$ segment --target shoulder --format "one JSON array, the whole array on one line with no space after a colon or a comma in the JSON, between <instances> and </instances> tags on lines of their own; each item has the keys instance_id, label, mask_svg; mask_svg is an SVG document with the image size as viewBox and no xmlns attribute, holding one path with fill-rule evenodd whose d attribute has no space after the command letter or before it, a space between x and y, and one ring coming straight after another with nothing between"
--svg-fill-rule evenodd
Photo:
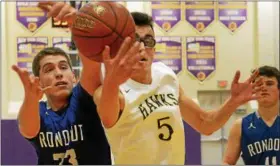
<instances>
[{"instance_id":1,"label":"shoulder","mask_svg":"<svg viewBox=\"0 0 280 166\"><path fill-rule=\"evenodd\" d=\"M240 118L236 120L235 121L233 124L233 126L237 127L241 127L243 119L244 118Z\"/></svg>"},{"instance_id":2,"label":"shoulder","mask_svg":"<svg viewBox=\"0 0 280 166\"><path fill-rule=\"evenodd\" d=\"M154 62L152 65L152 70L156 72L159 72L174 75L172 76L176 76L176 75L173 70L162 62Z\"/></svg>"},{"instance_id":3,"label":"shoulder","mask_svg":"<svg viewBox=\"0 0 280 166\"><path fill-rule=\"evenodd\" d=\"M232 135L240 136L241 135L242 127L242 118L240 118L236 120L233 124L231 128L231 131L230 132L234 134Z\"/></svg>"},{"instance_id":4,"label":"shoulder","mask_svg":"<svg viewBox=\"0 0 280 166\"><path fill-rule=\"evenodd\" d=\"M177 84L179 84L177 75L175 73L172 69L163 63L161 62L154 62L152 65L152 74L154 78L155 76L161 79L165 77L172 78L170 79L174 81L177 82Z\"/></svg>"},{"instance_id":5,"label":"shoulder","mask_svg":"<svg viewBox=\"0 0 280 166\"><path fill-rule=\"evenodd\" d=\"M73 87L72 91L73 95L76 95L74 96L82 94L87 96L91 96L82 86L80 82L79 82Z\"/></svg>"},{"instance_id":6,"label":"shoulder","mask_svg":"<svg viewBox=\"0 0 280 166\"><path fill-rule=\"evenodd\" d=\"M93 96L88 93L82 86L79 82L77 85L75 85L72 91L72 94L70 96L70 100L69 98L70 105L75 104L73 103L77 104L81 103L88 104L88 103L90 104L94 103L93 98Z\"/></svg>"},{"instance_id":7,"label":"shoulder","mask_svg":"<svg viewBox=\"0 0 280 166\"><path fill-rule=\"evenodd\" d=\"M43 114L44 115L47 110L49 109L48 106L47 102L45 101L40 101L39 104L39 109L41 118Z\"/></svg>"},{"instance_id":8,"label":"shoulder","mask_svg":"<svg viewBox=\"0 0 280 166\"><path fill-rule=\"evenodd\" d=\"M256 112L252 112L254 113L251 113L242 118L242 122L245 123L251 122L254 118L255 116L256 118Z\"/></svg>"}]
</instances>

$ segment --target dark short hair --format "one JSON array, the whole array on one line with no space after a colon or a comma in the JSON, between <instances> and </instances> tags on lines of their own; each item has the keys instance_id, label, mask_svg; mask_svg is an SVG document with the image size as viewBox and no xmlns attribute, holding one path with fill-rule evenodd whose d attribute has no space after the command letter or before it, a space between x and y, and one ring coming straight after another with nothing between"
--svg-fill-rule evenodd
<instances>
[{"instance_id":1,"label":"dark short hair","mask_svg":"<svg viewBox=\"0 0 280 166\"><path fill-rule=\"evenodd\" d=\"M34 75L38 77L40 72L40 63L41 59L45 58L44 57L52 55L53 56L63 56L67 59L67 63L68 63L72 71L72 66L70 58L67 53L60 48L56 47L48 47L43 49L34 57L32 64L32 71Z\"/></svg>"},{"instance_id":2,"label":"dark short hair","mask_svg":"<svg viewBox=\"0 0 280 166\"><path fill-rule=\"evenodd\" d=\"M135 25L140 26L145 26L147 25L151 27L154 32L153 23L153 18L147 14L146 13L138 12L131 12L131 14L134 20L135 24Z\"/></svg>"},{"instance_id":3,"label":"dark short hair","mask_svg":"<svg viewBox=\"0 0 280 166\"><path fill-rule=\"evenodd\" d=\"M259 76L274 77L277 79L278 85L278 89L280 89L280 74L279 70L275 67L264 65L266 66L262 66L258 68L259 72ZM252 69L252 74L255 70L257 69L253 70Z\"/></svg>"}]
</instances>

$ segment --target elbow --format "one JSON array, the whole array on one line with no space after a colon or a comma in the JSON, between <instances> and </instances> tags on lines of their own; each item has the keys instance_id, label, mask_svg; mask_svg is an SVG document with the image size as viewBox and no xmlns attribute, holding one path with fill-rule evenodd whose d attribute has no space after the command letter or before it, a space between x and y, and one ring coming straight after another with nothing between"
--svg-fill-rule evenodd
<instances>
[{"instance_id":1,"label":"elbow","mask_svg":"<svg viewBox=\"0 0 280 166\"><path fill-rule=\"evenodd\" d=\"M223 161L222 165L230 165L232 164L227 164L229 163L225 161Z\"/></svg>"},{"instance_id":2,"label":"elbow","mask_svg":"<svg viewBox=\"0 0 280 166\"><path fill-rule=\"evenodd\" d=\"M199 132L202 134L208 136L212 135L214 132L213 131L205 130L207 131L204 130Z\"/></svg>"},{"instance_id":3,"label":"elbow","mask_svg":"<svg viewBox=\"0 0 280 166\"><path fill-rule=\"evenodd\" d=\"M30 124L24 123L24 124L18 120L18 127L20 134L26 138L33 138L37 136L40 130L40 123L36 124Z\"/></svg>"},{"instance_id":4,"label":"elbow","mask_svg":"<svg viewBox=\"0 0 280 166\"><path fill-rule=\"evenodd\" d=\"M215 129L214 131L212 127L209 123L205 123L203 120L200 125L200 129L199 132L204 135L208 136L212 135L215 131Z\"/></svg>"},{"instance_id":5,"label":"elbow","mask_svg":"<svg viewBox=\"0 0 280 166\"><path fill-rule=\"evenodd\" d=\"M232 158L226 155L225 156L223 160L223 165L236 165L236 160L235 160Z\"/></svg>"},{"instance_id":6,"label":"elbow","mask_svg":"<svg viewBox=\"0 0 280 166\"><path fill-rule=\"evenodd\" d=\"M103 118L105 119L102 119L102 123L105 128L108 129L114 126L114 124L111 119L105 118L107 119Z\"/></svg>"},{"instance_id":7,"label":"elbow","mask_svg":"<svg viewBox=\"0 0 280 166\"><path fill-rule=\"evenodd\" d=\"M19 126L19 130L22 136L23 136L30 139L31 138L33 138L37 136L40 130L40 127L22 127L20 124Z\"/></svg>"},{"instance_id":8,"label":"elbow","mask_svg":"<svg viewBox=\"0 0 280 166\"><path fill-rule=\"evenodd\" d=\"M205 132L204 135L209 136L213 134L213 132Z\"/></svg>"}]
</instances>

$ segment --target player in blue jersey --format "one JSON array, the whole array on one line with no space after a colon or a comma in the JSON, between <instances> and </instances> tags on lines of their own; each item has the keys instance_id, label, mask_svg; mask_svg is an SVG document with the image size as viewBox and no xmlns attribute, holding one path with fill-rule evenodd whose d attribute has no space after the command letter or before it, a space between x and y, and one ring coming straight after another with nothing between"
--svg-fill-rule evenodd
<instances>
[{"instance_id":1,"label":"player in blue jersey","mask_svg":"<svg viewBox=\"0 0 280 166\"><path fill-rule=\"evenodd\" d=\"M261 88L260 94L261 98L258 101L258 111L254 112L243 118L236 121L232 127L229 137L227 148L224 159L224 164L235 165L240 155L240 153L245 165L280 165L280 127L279 104L280 73L279 70L274 67L268 66L263 66L259 68L259 75L258 79L263 78L263 83L260 88Z\"/></svg>"},{"instance_id":2,"label":"player in blue jersey","mask_svg":"<svg viewBox=\"0 0 280 166\"><path fill-rule=\"evenodd\" d=\"M33 61L32 68L34 76L29 76L28 71L15 66L11 67L18 73L23 85L25 94L23 103L20 109L18 117L18 122L19 130L23 137L30 141L37 153L38 159L38 164L43 165L55 165L63 164L83 165L81 164L92 165L96 164L103 165L111 165L111 152L100 120L96 110L96 106L92 99L92 95L95 90L100 84L99 74L100 64L88 60L82 56L83 69L80 80L77 84L69 57L64 51L58 48L49 47L42 50L36 55ZM48 101L39 101L42 97L44 93Z\"/></svg>"}]
</instances>

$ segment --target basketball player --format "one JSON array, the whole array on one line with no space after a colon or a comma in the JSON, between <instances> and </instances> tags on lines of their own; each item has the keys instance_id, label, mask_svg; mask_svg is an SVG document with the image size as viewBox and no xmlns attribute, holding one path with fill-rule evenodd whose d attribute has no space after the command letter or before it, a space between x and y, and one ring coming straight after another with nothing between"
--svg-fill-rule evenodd
<instances>
[{"instance_id":1,"label":"basketball player","mask_svg":"<svg viewBox=\"0 0 280 166\"><path fill-rule=\"evenodd\" d=\"M35 57L33 61L32 68L34 76L29 76L27 70L18 67L14 65L13 68L19 76L24 87L25 94L24 101L19 112L18 119L19 131L34 147L37 153L38 159L38 164L47 165L71 164L75 165L80 164L92 165L94 164L111 165L111 152L99 117L96 111L96 106L92 99L92 95L95 90L100 84L100 64L92 62L81 56L83 64L83 69L80 80L74 88L73 87L76 82L69 57L62 49L52 47L41 50ZM39 101L42 97L45 93L47 101Z\"/></svg>"},{"instance_id":2,"label":"basketball player","mask_svg":"<svg viewBox=\"0 0 280 166\"><path fill-rule=\"evenodd\" d=\"M201 134L209 135L221 128L230 117L237 107L245 103L250 100L257 98L253 89L255 85L251 81L257 76L258 70L243 83L239 83L240 72L237 72L232 83L231 92L231 97L217 111L204 111L188 97L184 94L183 90L180 86L179 81L175 73L168 67L160 62L153 63L155 52L155 34L153 28L152 18L145 13L133 12L132 15L136 25L137 40L142 42L139 52L141 59L131 70L124 65L118 57L110 59L109 53L109 47L105 48L104 53L105 73L103 85L95 92L94 97L98 107L98 112L106 131L107 137L113 152L116 164L184 164L185 158L184 131L182 119L189 124ZM120 48L124 53L127 48Z\"/></svg>"},{"instance_id":3,"label":"basketball player","mask_svg":"<svg viewBox=\"0 0 280 166\"><path fill-rule=\"evenodd\" d=\"M263 78L263 83L261 86L261 91L259 92L261 97L257 100L258 104L258 110L235 122L231 129L227 146L227 149L223 160L225 164L235 165L241 153L241 157L246 165L280 165L280 127L279 104L280 73L275 67L267 66L263 66L259 68L259 78Z\"/></svg>"},{"instance_id":4,"label":"basketball player","mask_svg":"<svg viewBox=\"0 0 280 166\"><path fill-rule=\"evenodd\" d=\"M238 71L232 83L231 97L219 110L208 112L204 111L190 99L185 96L175 73L168 67L161 63L153 63L155 42L152 18L146 14L137 12L132 14L136 24L137 40L142 43L138 53L141 58L135 66L133 60L128 58L134 54L129 51L132 40L127 39L120 49L118 54L115 58L111 59L109 54L110 48L106 47L103 54L106 71L103 70L104 78L103 86L97 89L94 94L94 99L98 107L98 112L106 131L107 137L113 152L116 164L184 164L185 148L184 142L185 142L182 118L200 133L208 135L221 128L238 106L250 100L258 98L253 90L254 84L250 83L258 73L257 71L243 83L238 82L240 75ZM58 5L52 5L51 10L52 16L61 19L65 18L68 9L64 6L62 10L58 10Z\"/></svg>"}]
</instances>

